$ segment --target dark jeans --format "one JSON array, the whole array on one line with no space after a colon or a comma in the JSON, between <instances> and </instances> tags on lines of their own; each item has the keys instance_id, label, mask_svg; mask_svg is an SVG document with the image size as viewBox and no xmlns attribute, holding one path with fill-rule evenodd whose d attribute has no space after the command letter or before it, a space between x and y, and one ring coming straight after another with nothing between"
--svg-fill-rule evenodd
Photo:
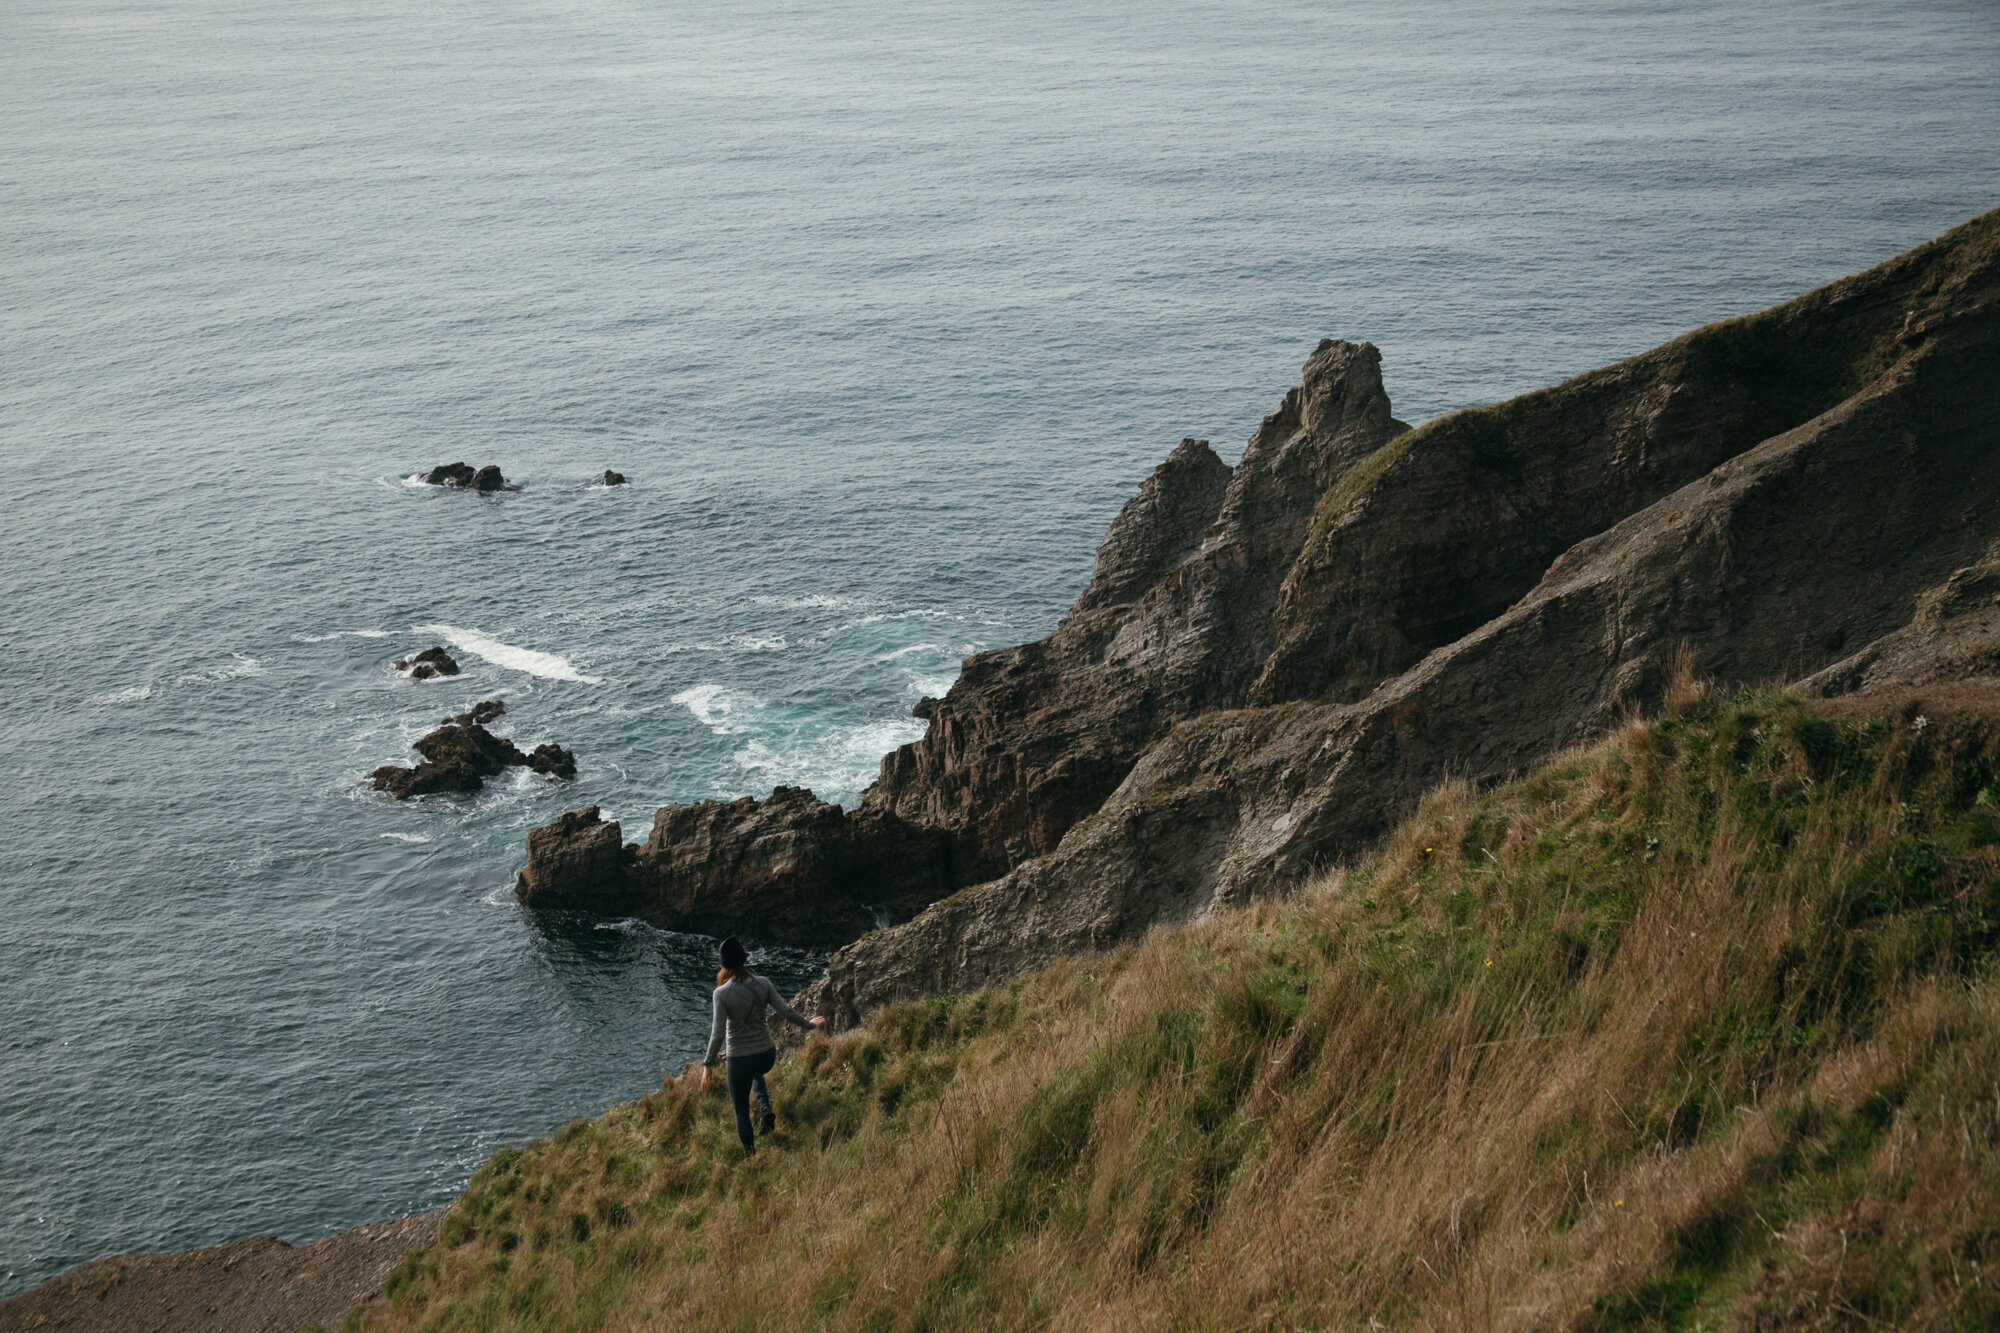
<instances>
[{"instance_id":1,"label":"dark jeans","mask_svg":"<svg viewBox=\"0 0 2000 1333\"><path fill-rule=\"evenodd\" d=\"M776 1054L775 1050L752 1055L726 1058L727 1087L734 1107L738 1135L746 1154L754 1150L754 1139L749 1103L753 1089L763 1113L770 1114L770 1102L764 1076L774 1067Z\"/></svg>"}]
</instances>

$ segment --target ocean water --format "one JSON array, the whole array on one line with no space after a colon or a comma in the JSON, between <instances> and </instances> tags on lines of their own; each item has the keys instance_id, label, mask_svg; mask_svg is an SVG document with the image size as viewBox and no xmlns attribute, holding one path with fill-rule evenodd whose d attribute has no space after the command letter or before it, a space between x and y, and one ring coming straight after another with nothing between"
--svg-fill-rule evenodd
<instances>
[{"instance_id":1,"label":"ocean water","mask_svg":"<svg viewBox=\"0 0 2000 1333\"><path fill-rule=\"evenodd\" d=\"M1322 335L1376 341L1399 416L1412 421L1537 387L1882 260L2000 201L2000 8L1962 3L1546 3L1478 0L1146 6L317 0L10 0L0 10L0 1295L95 1256L273 1233L295 1240L445 1202L490 1150L639 1094L701 1049L712 943L624 922L530 919L509 897L528 828L594 802L640 837L656 805L799 783L850 802L970 651L1045 634L1086 580L1093 546L1118 505L1182 435L1210 436L1230 459ZM500 732L577 751L574 783L519 774L474 797L394 803L359 783L445 715L492 696L509 704ZM414 472L455 459L500 465L520 489L482 498L415 485ZM414 684L390 660L441 642L466 673ZM763 964L790 985L822 960L780 953Z\"/></svg>"}]
</instances>

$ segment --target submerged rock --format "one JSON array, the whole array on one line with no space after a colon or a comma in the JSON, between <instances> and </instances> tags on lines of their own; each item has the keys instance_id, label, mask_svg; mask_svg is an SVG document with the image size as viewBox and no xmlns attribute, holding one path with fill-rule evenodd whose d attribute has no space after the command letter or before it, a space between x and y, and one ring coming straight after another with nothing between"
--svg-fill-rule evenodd
<instances>
[{"instance_id":1,"label":"submerged rock","mask_svg":"<svg viewBox=\"0 0 2000 1333\"><path fill-rule=\"evenodd\" d=\"M436 646L418 653L407 659L398 660L393 664L396 670L407 670L413 679L426 679L438 676L452 676L460 673L460 665L440 646Z\"/></svg>"},{"instance_id":2,"label":"submerged rock","mask_svg":"<svg viewBox=\"0 0 2000 1333\"><path fill-rule=\"evenodd\" d=\"M627 485L627 479L624 474L611 470L606 470L603 475L602 484L607 487Z\"/></svg>"},{"instance_id":3,"label":"submerged rock","mask_svg":"<svg viewBox=\"0 0 2000 1333\"><path fill-rule=\"evenodd\" d=\"M574 778L576 770L574 755L559 745L543 744L531 755L522 753L512 741L492 735L483 724L505 713L503 701L491 700L479 703L468 712L449 719L414 744L422 760L414 767L387 765L374 770L368 777L375 789L403 799L436 792L477 792L485 780L511 767L522 766L559 778Z\"/></svg>"}]
</instances>

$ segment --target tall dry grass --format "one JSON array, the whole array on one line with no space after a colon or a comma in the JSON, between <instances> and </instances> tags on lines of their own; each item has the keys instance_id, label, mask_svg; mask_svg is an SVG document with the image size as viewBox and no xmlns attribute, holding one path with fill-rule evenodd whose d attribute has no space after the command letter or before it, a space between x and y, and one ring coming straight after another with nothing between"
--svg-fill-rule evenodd
<instances>
[{"instance_id":1,"label":"tall dry grass","mask_svg":"<svg viewBox=\"0 0 2000 1333\"><path fill-rule=\"evenodd\" d=\"M810 1042L772 1076L784 1127L754 1162L740 1164L722 1099L678 1084L491 1161L469 1185L437 1246L412 1260L356 1324L391 1329L1056 1329L1994 1327L2000 1314L2000 990L1992 955L2000 936L2000 724L1901 716L1864 728L1832 725L1782 697L1721 698L1682 680L1667 712L1497 791L1441 787L1375 856L1302 895L1116 953L1077 958L1000 992L896 1006L863 1031Z\"/></svg>"}]
</instances>

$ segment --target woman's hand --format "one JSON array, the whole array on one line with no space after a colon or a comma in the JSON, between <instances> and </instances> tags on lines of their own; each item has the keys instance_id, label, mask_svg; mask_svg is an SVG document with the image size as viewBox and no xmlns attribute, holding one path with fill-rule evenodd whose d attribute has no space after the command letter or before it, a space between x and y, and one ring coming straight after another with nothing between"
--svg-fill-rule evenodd
<instances>
[{"instance_id":1,"label":"woman's hand","mask_svg":"<svg viewBox=\"0 0 2000 1333\"><path fill-rule=\"evenodd\" d=\"M703 1065L700 1072L699 1085L700 1091L706 1092L710 1085L712 1070L711 1066Z\"/></svg>"},{"instance_id":2,"label":"woman's hand","mask_svg":"<svg viewBox=\"0 0 2000 1333\"><path fill-rule=\"evenodd\" d=\"M824 1015L816 1015L810 1021L810 1026L814 1028L822 1028L826 1025L827 1021Z\"/></svg>"}]
</instances>

